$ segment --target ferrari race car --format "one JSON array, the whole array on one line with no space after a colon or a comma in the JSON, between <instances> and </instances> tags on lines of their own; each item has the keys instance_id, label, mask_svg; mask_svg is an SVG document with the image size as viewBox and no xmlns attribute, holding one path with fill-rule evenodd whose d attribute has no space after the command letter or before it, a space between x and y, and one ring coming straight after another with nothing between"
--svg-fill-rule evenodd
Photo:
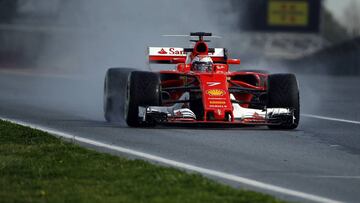
<instances>
[{"instance_id":1,"label":"ferrari race car","mask_svg":"<svg viewBox=\"0 0 360 203\"><path fill-rule=\"evenodd\" d=\"M298 127L300 113L298 84L296 78L293 74L268 74L263 71L229 71L229 65L234 64L240 65L240 59L229 59L227 50L223 48L209 48L207 42L203 37L211 37L211 33L198 32L190 34L194 43L193 48L157 47L148 47L149 63L170 64L176 64L175 69L156 72L139 70L128 68L110 68L106 73L104 89L104 107L105 119L109 122L118 122L124 119L129 127L147 127L159 124L192 124L196 125L217 124L247 126L264 125L272 129L294 129Z\"/></svg>"}]
</instances>

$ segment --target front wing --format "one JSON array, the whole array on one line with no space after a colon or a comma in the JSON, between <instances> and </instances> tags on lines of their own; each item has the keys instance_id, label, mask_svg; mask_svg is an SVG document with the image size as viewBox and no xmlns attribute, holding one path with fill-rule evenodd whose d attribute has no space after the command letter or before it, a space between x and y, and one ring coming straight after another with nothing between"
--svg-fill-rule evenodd
<instances>
[{"instance_id":1,"label":"front wing","mask_svg":"<svg viewBox=\"0 0 360 203\"><path fill-rule=\"evenodd\" d=\"M164 107L151 106L147 107L139 107L139 118L144 122L168 123L181 124L179 123L187 124L196 124L194 123L203 124L218 124L241 125L280 125L295 121L294 110L285 108L268 108L263 110L244 108L234 108L233 117L232 119L230 116L229 120L218 121L207 121L197 120L195 115L190 109L184 108L179 109L175 109L171 107Z\"/></svg>"}]
</instances>

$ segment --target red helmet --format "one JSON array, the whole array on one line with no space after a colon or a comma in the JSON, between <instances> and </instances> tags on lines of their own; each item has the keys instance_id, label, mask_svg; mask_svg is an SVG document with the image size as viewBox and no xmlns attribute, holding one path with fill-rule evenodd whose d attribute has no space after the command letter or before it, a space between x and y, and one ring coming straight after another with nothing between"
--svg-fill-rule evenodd
<instances>
[{"instance_id":1,"label":"red helmet","mask_svg":"<svg viewBox=\"0 0 360 203\"><path fill-rule=\"evenodd\" d=\"M191 63L191 70L194 71L207 72L211 72L213 69L213 63L212 58L206 55L199 55L194 57Z\"/></svg>"}]
</instances>

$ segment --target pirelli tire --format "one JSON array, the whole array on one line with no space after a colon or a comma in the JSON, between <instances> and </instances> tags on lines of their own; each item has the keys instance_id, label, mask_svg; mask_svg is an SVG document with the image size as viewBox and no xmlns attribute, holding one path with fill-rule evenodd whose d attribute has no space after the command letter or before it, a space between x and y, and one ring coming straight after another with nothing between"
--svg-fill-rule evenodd
<instances>
[{"instance_id":1,"label":"pirelli tire","mask_svg":"<svg viewBox=\"0 0 360 203\"><path fill-rule=\"evenodd\" d=\"M142 71L133 71L129 76L127 82L127 87L125 101L124 118L128 126L133 127L150 127L155 125L156 123L148 120L144 121L139 118L139 106L145 107L150 106L160 106L161 102L160 77L158 73Z\"/></svg>"},{"instance_id":2,"label":"pirelli tire","mask_svg":"<svg viewBox=\"0 0 360 203\"><path fill-rule=\"evenodd\" d=\"M291 74L274 74L268 76L268 99L267 108L289 108L294 110L294 115L295 119L292 123L292 119L279 125L269 125L268 127L271 129L282 129L287 130L296 129L298 126L300 118L300 102L298 84L297 80L295 75Z\"/></svg>"},{"instance_id":3,"label":"pirelli tire","mask_svg":"<svg viewBox=\"0 0 360 203\"><path fill-rule=\"evenodd\" d=\"M123 121L124 98L125 98L127 82L128 77L132 71L134 71L137 69L129 68L111 68L107 70L104 82L104 94L103 101L104 117L107 122L119 122Z\"/></svg>"}]
</instances>

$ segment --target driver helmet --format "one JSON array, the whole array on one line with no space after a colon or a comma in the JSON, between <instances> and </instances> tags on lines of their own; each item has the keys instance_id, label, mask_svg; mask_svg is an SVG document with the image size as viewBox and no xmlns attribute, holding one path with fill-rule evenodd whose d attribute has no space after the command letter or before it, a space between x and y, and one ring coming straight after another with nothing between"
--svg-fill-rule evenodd
<instances>
[{"instance_id":1,"label":"driver helmet","mask_svg":"<svg viewBox=\"0 0 360 203\"><path fill-rule=\"evenodd\" d=\"M211 72L213 68L213 63L212 58L206 55L199 55L194 57L191 63L191 69L192 71L207 72Z\"/></svg>"}]
</instances>

